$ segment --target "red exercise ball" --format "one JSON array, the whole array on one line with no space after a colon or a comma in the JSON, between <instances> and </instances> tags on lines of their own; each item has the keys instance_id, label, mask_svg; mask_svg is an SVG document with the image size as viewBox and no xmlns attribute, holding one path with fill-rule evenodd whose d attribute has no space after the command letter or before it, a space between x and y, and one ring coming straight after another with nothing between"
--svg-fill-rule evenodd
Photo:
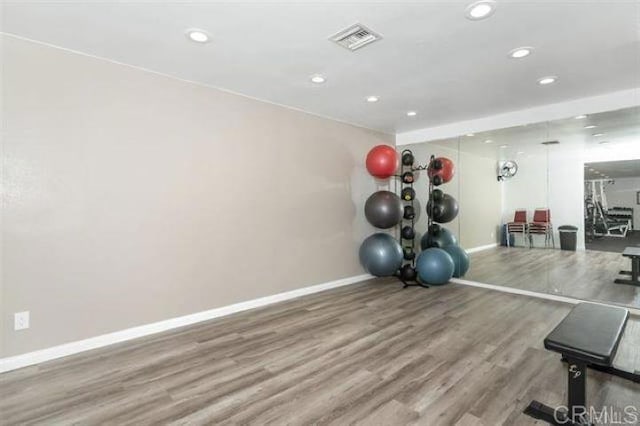
<instances>
[{"instance_id":1,"label":"red exercise ball","mask_svg":"<svg viewBox=\"0 0 640 426\"><path fill-rule=\"evenodd\" d=\"M443 183L449 182L454 176L455 172L454 163L449 159L445 157L439 157L432 160L429 165L428 170L428 175L433 184L437 186Z\"/></svg>"},{"instance_id":2,"label":"red exercise ball","mask_svg":"<svg viewBox=\"0 0 640 426\"><path fill-rule=\"evenodd\" d=\"M371 149L367 155L366 160L366 167L370 174L378 178L384 179L388 178L394 174L398 166L398 156L395 148L387 145L378 145Z\"/></svg>"}]
</instances>

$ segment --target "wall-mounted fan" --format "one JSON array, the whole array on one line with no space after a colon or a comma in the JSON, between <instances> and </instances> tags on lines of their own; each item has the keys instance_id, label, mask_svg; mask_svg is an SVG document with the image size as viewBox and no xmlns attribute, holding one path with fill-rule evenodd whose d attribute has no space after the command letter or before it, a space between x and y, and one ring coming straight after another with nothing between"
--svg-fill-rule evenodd
<instances>
[{"instance_id":1,"label":"wall-mounted fan","mask_svg":"<svg viewBox=\"0 0 640 426\"><path fill-rule=\"evenodd\" d=\"M515 176L518 170L517 162L510 160L508 161L504 161L499 163L497 180L500 181Z\"/></svg>"}]
</instances>

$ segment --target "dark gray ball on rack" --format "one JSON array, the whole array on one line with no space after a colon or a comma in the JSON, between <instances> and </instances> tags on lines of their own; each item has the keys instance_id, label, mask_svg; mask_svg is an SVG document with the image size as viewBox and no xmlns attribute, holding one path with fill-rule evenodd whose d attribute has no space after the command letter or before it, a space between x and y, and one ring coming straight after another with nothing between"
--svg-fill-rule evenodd
<instances>
[{"instance_id":1,"label":"dark gray ball on rack","mask_svg":"<svg viewBox=\"0 0 640 426\"><path fill-rule=\"evenodd\" d=\"M405 281L415 281L417 277L417 272L415 268L410 264L404 264L400 269L400 278Z\"/></svg>"},{"instance_id":2,"label":"dark gray ball on rack","mask_svg":"<svg viewBox=\"0 0 640 426\"><path fill-rule=\"evenodd\" d=\"M405 205L404 207L404 211L403 218L407 220L410 220L415 219L416 213L416 212L413 206L409 205Z\"/></svg>"},{"instance_id":3,"label":"dark gray ball on rack","mask_svg":"<svg viewBox=\"0 0 640 426\"><path fill-rule=\"evenodd\" d=\"M456 218L458 214L459 208L458 204L455 198L448 194L443 194L443 198L439 201L429 201L426 208L427 213L435 223L446 223L450 222Z\"/></svg>"},{"instance_id":4,"label":"dark gray ball on rack","mask_svg":"<svg viewBox=\"0 0 640 426\"><path fill-rule=\"evenodd\" d=\"M370 223L377 228L386 229L390 228L396 225L402 220L403 214L403 208L401 200L395 193L388 191L377 191L368 198L365 204L365 216Z\"/></svg>"},{"instance_id":5,"label":"dark gray ball on rack","mask_svg":"<svg viewBox=\"0 0 640 426\"><path fill-rule=\"evenodd\" d=\"M404 226L401 231L401 234L402 238L407 240L411 240L415 238L415 230L410 226Z\"/></svg>"},{"instance_id":6,"label":"dark gray ball on rack","mask_svg":"<svg viewBox=\"0 0 640 426\"><path fill-rule=\"evenodd\" d=\"M412 166L414 162L414 156L411 152L407 151L405 151L402 155L402 164L405 166Z\"/></svg>"}]
</instances>

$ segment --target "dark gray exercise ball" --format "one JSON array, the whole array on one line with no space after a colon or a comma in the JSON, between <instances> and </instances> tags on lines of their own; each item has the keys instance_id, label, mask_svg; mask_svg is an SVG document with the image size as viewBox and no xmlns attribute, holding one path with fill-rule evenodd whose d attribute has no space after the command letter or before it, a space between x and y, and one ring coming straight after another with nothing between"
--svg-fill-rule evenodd
<instances>
[{"instance_id":1,"label":"dark gray exercise ball","mask_svg":"<svg viewBox=\"0 0 640 426\"><path fill-rule=\"evenodd\" d=\"M384 233L376 233L365 239L360 247L359 254L360 261L365 270L372 275L380 277L386 276L390 276L397 272L403 261L403 251L399 243L391 235Z\"/></svg>"},{"instance_id":2,"label":"dark gray exercise ball","mask_svg":"<svg viewBox=\"0 0 640 426\"><path fill-rule=\"evenodd\" d=\"M427 213L435 222L442 223L446 223L450 222L456 218L458 214L459 208L458 204L455 198L448 194L443 194L443 198L439 201L428 201L426 209Z\"/></svg>"},{"instance_id":3,"label":"dark gray exercise ball","mask_svg":"<svg viewBox=\"0 0 640 426\"><path fill-rule=\"evenodd\" d=\"M403 214L403 207L400 198L392 192L388 191L377 191L368 198L365 204L365 216L370 223L377 228L386 229L390 228L396 225L402 220Z\"/></svg>"}]
</instances>

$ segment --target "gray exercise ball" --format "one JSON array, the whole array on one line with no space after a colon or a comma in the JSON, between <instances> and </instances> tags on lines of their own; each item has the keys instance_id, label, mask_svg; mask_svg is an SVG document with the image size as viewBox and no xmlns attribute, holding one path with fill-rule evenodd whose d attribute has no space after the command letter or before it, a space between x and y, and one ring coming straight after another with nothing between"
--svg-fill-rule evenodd
<instances>
[{"instance_id":1,"label":"gray exercise ball","mask_svg":"<svg viewBox=\"0 0 640 426\"><path fill-rule=\"evenodd\" d=\"M403 206L399 196L392 192L388 191L377 191L368 198L365 204L365 215L370 224L378 228L387 229L396 225L402 220L403 214Z\"/></svg>"},{"instance_id":2,"label":"gray exercise ball","mask_svg":"<svg viewBox=\"0 0 640 426\"><path fill-rule=\"evenodd\" d=\"M403 252L399 243L391 235L384 233L376 233L365 239L360 247L359 254L360 261L365 270L372 275L380 277L393 275L398 270L402 263L403 259Z\"/></svg>"}]
</instances>

